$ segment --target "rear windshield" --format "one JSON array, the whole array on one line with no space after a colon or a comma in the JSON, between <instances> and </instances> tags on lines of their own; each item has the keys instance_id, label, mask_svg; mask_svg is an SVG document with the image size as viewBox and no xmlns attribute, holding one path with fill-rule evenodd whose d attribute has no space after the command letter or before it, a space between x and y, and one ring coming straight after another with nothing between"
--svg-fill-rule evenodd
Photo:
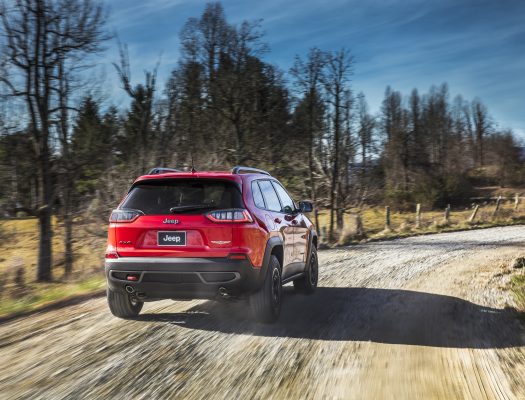
<instances>
[{"instance_id":1,"label":"rear windshield","mask_svg":"<svg viewBox=\"0 0 525 400\"><path fill-rule=\"evenodd\" d=\"M242 208L242 197L238 186L233 182L217 180L191 179L178 179L174 180L154 180L142 182L133 187L120 208L140 210L147 215L158 215L175 214L179 212L186 214L195 214L207 212L215 209ZM170 211L174 207L182 207L183 211L174 210ZM196 206L194 210L189 206Z\"/></svg>"}]
</instances>

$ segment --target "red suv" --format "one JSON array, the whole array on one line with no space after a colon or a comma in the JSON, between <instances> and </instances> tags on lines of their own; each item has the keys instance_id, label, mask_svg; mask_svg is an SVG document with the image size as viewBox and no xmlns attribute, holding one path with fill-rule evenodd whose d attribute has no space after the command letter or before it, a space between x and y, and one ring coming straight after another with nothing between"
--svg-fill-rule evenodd
<instances>
[{"instance_id":1,"label":"red suv","mask_svg":"<svg viewBox=\"0 0 525 400\"><path fill-rule=\"evenodd\" d=\"M105 270L108 284L107 297L111 312L117 317L128 318L138 315L145 301L164 299L248 299L256 318L263 322L272 322L280 315L282 285L292 281L297 291L309 294L315 291L318 279L317 234L312 222L303 214L312 211L312 204L308 202L295 203L281 184L267 172L249 167L236 167L230 172L186 172L158 167L136 180L116 210L111 213L105 261Z\"/></svg>"}]
</instances>

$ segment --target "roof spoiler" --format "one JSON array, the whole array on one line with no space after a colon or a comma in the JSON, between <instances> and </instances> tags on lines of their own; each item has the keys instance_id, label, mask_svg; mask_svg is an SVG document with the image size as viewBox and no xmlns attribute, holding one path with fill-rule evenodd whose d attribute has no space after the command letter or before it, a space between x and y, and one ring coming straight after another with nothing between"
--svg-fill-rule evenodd
<instances>
[{"instance_id":1,"label":"roof spoiler","mask_svg":"<svg viewBox=\"0 0 525 400\"><path fill-rule=\"evenodd\" d=\"M157 167L152 169L148 172L148 175L152 175L169 173L176 172L183 172L183 171L171 168Z\"/></svg>"}]
</instances>

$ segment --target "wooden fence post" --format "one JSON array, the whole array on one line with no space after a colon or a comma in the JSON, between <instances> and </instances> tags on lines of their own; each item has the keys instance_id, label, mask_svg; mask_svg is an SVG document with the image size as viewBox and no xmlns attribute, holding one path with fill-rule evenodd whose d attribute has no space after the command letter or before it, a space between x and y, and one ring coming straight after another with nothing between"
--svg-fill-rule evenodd
<instances>
[{"instance_id":1,"label":"wooden fence post","mask_svg":"<svg viewBox=\"0 0 525 400\"><path fill-rule=\"evenodd\" d=\"M420 229L419 228L421 227L421 205L419 202L416 206L416 228Z\"/></svg>"},{"instance_id":2,"label":"wooden fence post","mask_svg":"<svg viewBox=\"0 0 525 400\"><path fill-rule=\"evenodd\" d=\"M387 206L385 208L385 231L390 231L391 229L390 209L390 208L391 207Z\"/></svg>"},{"instance_id":3,"label":"wooden fence post","mask_svg":"<svg viewBox=\"0 0 525 400\"><path fill-rule=\"evenodd\" d=\"M445 211L444 219L445 223L447 223L448 224L450 220L450 211L451 209L450 204L448 204Z\"/></svg>"},{"instance_id":4,"label":"wooden fence post","mask_svg":"<svg viewBox=\"0 0 525 400\"><path fill-rule=\"evenodd\" d=\"M502 197L500 196L499 195L496 201L496 205L493 213L493 217L495 217L497 214L499 210Z\"/></svg>"},{"instance_id":5,"label":"wooden fence post","mask_svg":"<svg viewBox=\"0 0 525 400\"><path fill-rule=\"evenodd\" d=\"M519 205L520 200L519 193L517 193L515 194L514 211L516 212L518 211Z\"/></svg>"},{"instance_id":6,"label":"wooden fence post","mask_svg":"<svg viewBox=\"0 0 525 400\"><path fill-rule=\"evenodd\" d=\"M476 204L472 214L471 215L468 221L471 223L474 222L475 219L477 215L479 208L479 206L480 205Z\"/></svg>"}]
</instances>

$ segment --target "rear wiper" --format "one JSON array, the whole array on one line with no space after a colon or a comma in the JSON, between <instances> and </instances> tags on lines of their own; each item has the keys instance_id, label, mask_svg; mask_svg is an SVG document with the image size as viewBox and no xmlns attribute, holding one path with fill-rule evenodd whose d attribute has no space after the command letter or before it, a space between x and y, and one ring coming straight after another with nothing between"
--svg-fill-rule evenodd
<instances>
[{"instance_id":1,"label":"rear wiper","mask_svg":"<svg viewBox=\"0 0 525 400\"><path fill-rule=\"evenodd\" d=\"M200 205L195 205L177 206L170 208L170 212L172 213L181 212L192 211L197 210L214 208L215 206L216 205L206 204L202 204Z\"/></svg>"}]
</instances>

